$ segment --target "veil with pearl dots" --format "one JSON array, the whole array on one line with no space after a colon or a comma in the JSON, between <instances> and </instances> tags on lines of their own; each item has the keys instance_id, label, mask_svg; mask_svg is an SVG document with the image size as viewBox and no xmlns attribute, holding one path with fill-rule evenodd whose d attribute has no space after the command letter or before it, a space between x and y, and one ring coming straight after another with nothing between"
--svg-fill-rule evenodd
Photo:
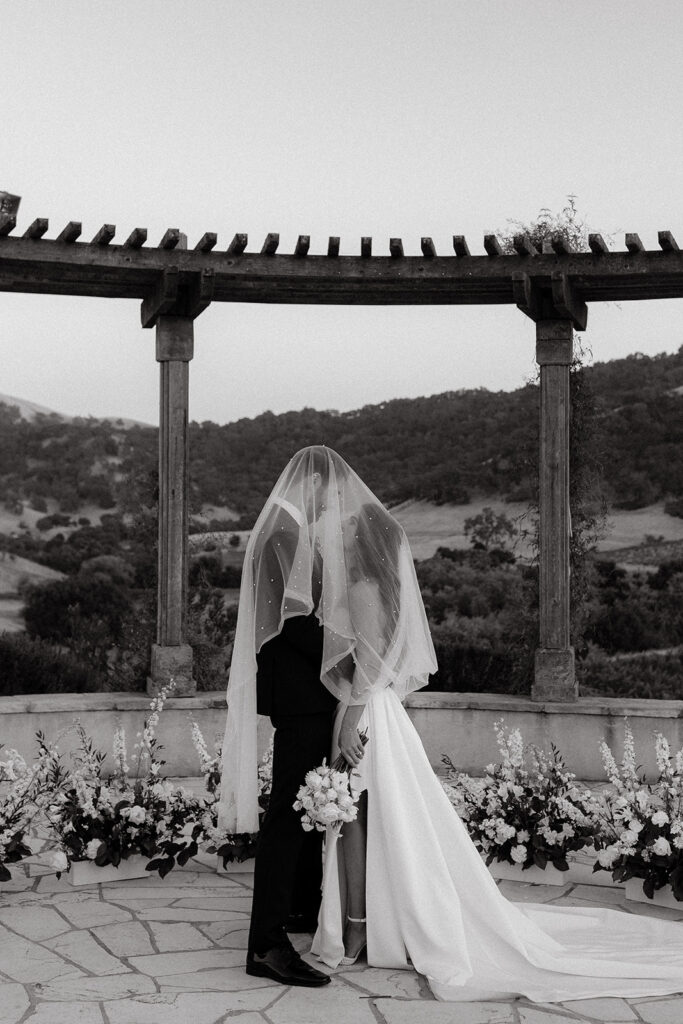
<instances>
[{"instance_id":1,"label":"veil with pearl dots","mask_svg":"<svg viewBox=\"0 0 683 1024\"><path fill-rule=\"evenodd\" d=\"M286 466L259 515L246 548L237 623L227 695L228 713L222 752L222 776L218 824L233 834L258 831L256 712L256 656L262 645L279 633L286 618L314 613L324 630L320 682L343 704L366 704L377 687L392 685L400 697L427 684L429 674L436 671L436 660L408 542L402 527L344 460L327 446L310 446L299 451Z\"/></svg>"}]
</instances>

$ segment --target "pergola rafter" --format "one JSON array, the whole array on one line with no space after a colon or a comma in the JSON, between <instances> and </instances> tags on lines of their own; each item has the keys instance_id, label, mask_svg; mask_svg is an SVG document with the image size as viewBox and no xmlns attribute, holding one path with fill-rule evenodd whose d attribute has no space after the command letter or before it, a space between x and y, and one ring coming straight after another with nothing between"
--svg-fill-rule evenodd
<instances>
[{"instance_id":1,"label":"pergola rafter","mask_svg":"<svg viewBox=\"0 0 683 1024\"><path fill-rule=\"evenodd\" d=\"M193 358L194 320L211 302L372 305L515 305L536 323L536 357L540 367L540 634L532 696L536 700L574 701L578 695L569 627L569 369L573 354L573 331L585 329L589 302L683 298L683 254L670 231L658 232L659 250L646 251L638 234L626 234L624 251L610 251L601 235L590 235L588 253L570 253L563 237L555 236L539 252L525 234L514 237L514 254L505 254L495 234L483 237L484 255L473 255L464 235L453 235L453 254L438 256L431 237L420 238L421 256L405 256L402 238L390 238L387 255L373 255L373 238L361 237L359 256L340 255L340 237L330 236L326 255L310 255L310 235L298 236L293 254L279 254L279 234L269 233L258 252L247 252L248 235L237 233L222 251L216 233L206 232L192 249L179 229L168 229L157 246L148 246L146 228L134 228L121 244L114 244L115 226L105 223L88 243L80 241L81 223L70 221L54 240L47 238L48 220L36 218L21 236L15 234L17 201L4 207L0 192L0 291L91 296L140 300L143 327L156 327L156 357L160 364L159 476L160 480L158 628L152 655L151 688L157 688L174 676L179 694L193 692L192 653L186 639L189 361Z\"/></svg>"}]
</instances>

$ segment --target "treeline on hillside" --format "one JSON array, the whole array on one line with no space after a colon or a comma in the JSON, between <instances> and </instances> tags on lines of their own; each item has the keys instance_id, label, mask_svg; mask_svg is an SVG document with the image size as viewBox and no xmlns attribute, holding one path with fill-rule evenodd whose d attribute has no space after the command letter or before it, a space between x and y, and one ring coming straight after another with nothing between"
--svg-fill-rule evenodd
<instances>
[{"instance_id":1,"label":"treeline on hillside","mask_svg":"<svg viewBox=\"0 0 683 1024\"><path fill-rule=\"evenodd\" d=\"M286 462L299 447L322 442L341 452L385 503L394 504L412 498L458 503L467 502L472 495L502 494L510 499L527 500L534 497L538 454L538 388L530 384L511 393L469 390L413 399L398 399L346 413L308 409L276 415L270 412L222 426L209 422L190 424L192 502L197 510L204 502L238 509L242 518L231 525L248 529ZM635 356L589 367L583 372L597 409L596 447L601 456L606 494L617 507L642 507L660 499L671 499L674 510L683 498L683 346L675 355ZM5 503L17 508L25 501L42 511L48 498L56 498L65 513L88 501L109 509L115 498L120 509L130 479L146 477L153 483L156 460L156 429L136 426L129 429L95 420L63 421L55 416L39 416L30 424L0 404L0 487Z\"/></svg>"}]
</instances>

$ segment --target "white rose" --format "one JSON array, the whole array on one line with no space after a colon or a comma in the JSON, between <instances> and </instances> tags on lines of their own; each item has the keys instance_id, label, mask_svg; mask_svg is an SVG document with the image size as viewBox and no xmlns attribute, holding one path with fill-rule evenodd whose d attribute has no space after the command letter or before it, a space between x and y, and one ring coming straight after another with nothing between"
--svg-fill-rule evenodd
<instances>
[{"instance_id":1,"label":"white rose","mask_svg":"<svg viewBox=\"0 0 683 1024\"><path fill-rule=\"evenodd\" d=\"M322 807L318 813L319 820L325 824L332 824L338 820L339 816L337 806L333 803L329 803Z\"/></svg>"},{"instance_id":2,"label":"white rose","mask_svg":"<svg viewBox=\"0 0 683 1024\"><path fill-rule=\"evenodd\" d=\"M651 818L652 823L656 826L663 826L669 823L669 817L665 811L659 810L652 815Z\"/></svg>"},{"instance_id":3,"label":"white rose","mask_svg":"<svg viewBox=\"0 0 683 1024\"><path fill-rule=\"evenodd\" d=\"M679 850L683 848L683 835L679 834L675 836L673 842L673 846Z\"/></svg>"},{"instance_id":4,"label":"white rose","mask_svg":"<svg viewBox=\"0 0 683 1024\"><path fill-rule=\"evenodd\" d=\"M305 777L305 784L314 792L320 789L323 781L321 776L315 771L309 771Z\"/></svg>"},{"instance_id":5,"label":"white rose","mask_svg":"<svg viewBox=\"0 0 683 1024\"><path fill-rule=\"evenodd\" d=\"M302 827L306 832L312 831L314 827L310 820L311 819L302 818Z\"/></svg>"},{"instance_id":6,"label":"white rose","mask_svg":"<svg viewBox=\"0 0 683 1024\"><path fill-rule=\"evenodd\" d=\"M653 845L652 849L655 854L662 856L667 856L671 854L671 847L668 841L665 837L659 837Z\"/></svg>"},{"instance_id":7,"label":"white rose","mask_svg":"<svg viewBox=\"0 0 683 1024\"><path fill-rule=\"evenodd\" d=\"M93 860L96 858L101 842L99 839L93 839L86 845L86 855L88 859Z\"/></svg>"},{"instance_id":8,"label":"white rose","mask_svg":"<svg viewBox=\"0 0 683 1024\"><path fill-rule=\"evenodd\" d=\"M520 830L517 834L517 838L520 843L524 843L528 842L530 838L530 833L526 830Z\"/></svg>"},{"instance_id":9,"label":"white rose","mask_svg":"<svg viewBox=\"0 0 683 1024\"><path fill-rule=\"evenodd\" d=\"M602 868L611 869L619 854L618 848L612 845L598 851L598 860Z\"/></svg>"},{"instance_id":10,"label":"white rose","mask_svg":"<svg viewBox=\"0 0 683 1024\"><path fill-rule=\"evenodd\" d=\"M526 860L527 856L527 847L523 844L519 844L511 849L511 857L515 863L522 863Z\"/></svg>"},{"instance_id":11,"label":"white rose","mask_svg":"<svg viewBox=\"0 0 683 1024\"><path fill-rule=\"evenodd\" d=\"M633 832L638 833L642 830L643 824L639 821L634 819L629 821L628 826L629 830Z\"/></svg>"},{"instance_id":12,"label":"white rose","mask_svg":"<svg viewBox=\"0 0 683 1024\"><path fill-rule=\"evenodd\" d=\"M519 798L523 795L524 791L523 787L514 784L511 788L514 795Z\"/></svg>"},{"instance_id":13,"label":"white rose","mask_svg":"<svg viewBox=\"0 0 683 1024\"><path fill-rule=\"evenodd\" d=\"M313 800L316 806L324 805L327 801L327 794L320 789L314 792L313 796Z\"/></svg>"},{"instance_id":14,"label":"white rose","mask_svg":"<svg viewBox=\"0 0 683 1024\"><path fill-rule=\"evenodd\" d=\"M334 771L331 776L331 782L334 789L338 791L344 791L348 786L348 777L346 773Z\"/></svg>"},{"instance_id":15,"label":"white rose","mask_svg":"<svg viewBox=\"0 0 683 1024\"><path fill-rule=\"evenodd\" d=\"M139 805L135 805L130 809L128 817L131 822L137 825L141 824L145 821L146 815L145 809Z\"/></svg>"},{"instance_id":16,"label":"white rose","mask_svg":"<svg viewBox=\"0 0 683 1024\"><path fill-rule=\"evenodd\" d=\"M338 799L338 804L341 809L345 811L349 810L350 808L354 806L354 802L351 796L347 794L341 794Z\"/></svg>"},{"instance_id":17,"label":"white rose","mask_svg":"<svg viewBox=\"0 0 683 1024\"><path fill-rule=\"evenodd\" d=\"M58 872L65 871L68 867L68 860L64 852L60 850L51 851L47 859L48 863Z\"/></svg>"},{"instance_id":18,"label":"white rose","mask_svg":"<svg viewBox=\"0 0 683 1024\"><path fill-rule=\"evenodd\" d=\"M622 843L626 845L633 845L637 842L638 838L638 834L630 829L626 829L621 834L620 838Z\"/></svg>"}]
</instances>

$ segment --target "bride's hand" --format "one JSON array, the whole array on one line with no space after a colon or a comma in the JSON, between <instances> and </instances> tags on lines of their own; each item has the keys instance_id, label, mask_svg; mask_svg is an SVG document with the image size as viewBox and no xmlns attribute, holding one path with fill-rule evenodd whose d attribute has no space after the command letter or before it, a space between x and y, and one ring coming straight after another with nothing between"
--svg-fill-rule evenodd
<instances>
[{"instance_id":1,"label":"bride's hand","mask_svg":"<svg viewBox=\"0 0 683 1024\"><path fill-rule=\"evenodd\" d=\"M354 767L358 766L364 755L364 746L358 730L358 723L364 710L362 705L348 707L343 717L338 740L341 753L347 763Z\"/></svg>"}]
</instances>

